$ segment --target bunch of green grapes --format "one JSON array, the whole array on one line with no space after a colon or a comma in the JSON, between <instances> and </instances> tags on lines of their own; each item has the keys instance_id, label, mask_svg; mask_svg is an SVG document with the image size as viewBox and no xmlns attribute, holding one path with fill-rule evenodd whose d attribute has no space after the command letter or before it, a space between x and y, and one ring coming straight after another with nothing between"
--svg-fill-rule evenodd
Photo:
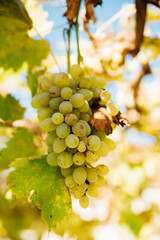
<instances>
[{"instance_id":1,"label":"bunch of green grapes","mask_svg":"<svg viewBox=\"0 0 160 240\"><path fill-rule=\"evenodd\" d=\"M48 147L47 161L50 166L58 166L61 168L61 172L65 179L65 184L79 201L80 205L84 208L87 208L89 204L89 200L88 196L94 197L98 197L98 188L104 186L104 176L108 173L109 169L106 165L98 165L94 167L99 158L107 156L108 152L114 150L115 146L114 142L106 136L105 132L98 130L91 126L90 122L90 118L92 115L92 111L91 107L95 102L99 102L99 104L107 107L109 113L114 116L119 112L117 105L111 101L111 96L109 92L104 90L103 89L106 84L106 80L103 78L98 78L91 76L85 79L83 69L78 65L73 65L71 68L71 79L67 74L63 72L55 74L48 72L38 78L38 86L37 93L32 100L32 106L38 110L38 117L40 121L40 128L43 130L48 132L48 136L46 140Z\"/></svg>"}]
</instances>

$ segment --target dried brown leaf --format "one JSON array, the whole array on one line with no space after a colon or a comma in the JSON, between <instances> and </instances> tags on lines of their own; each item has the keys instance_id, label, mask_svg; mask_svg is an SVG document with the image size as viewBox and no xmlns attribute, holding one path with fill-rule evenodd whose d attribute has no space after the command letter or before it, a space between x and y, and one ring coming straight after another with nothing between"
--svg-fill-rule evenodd
<instances>
[{"instance_id":1,"label":"dried brown leaf","mask_svg":"<svg viewBox=\"0 0 160 240\"><path fill-rule=\"evenodd\" d=\"M112 128L112 123L115 123L117 125L126 126L130 126L129 122L128 121L122 113L120 111L116 116L112 116L110 115L105 107L100 107L99 109L94 111L93 115L90 120L91 125L93 126L98 130L104 131L107 135L111 134L113 129Z\"/></svg>"},{"instance_id":2,"label":"dried brown leaf","mask_svg":"<svg viewBox=\"0 0 160 240\"><path fill-rule=\"evenodd\" d=\"M69 22L73 22L76 17L78 13L81 0L67 0L67 9L65 13L64 14L68 20Z\"/></svg>"}]
</instances>

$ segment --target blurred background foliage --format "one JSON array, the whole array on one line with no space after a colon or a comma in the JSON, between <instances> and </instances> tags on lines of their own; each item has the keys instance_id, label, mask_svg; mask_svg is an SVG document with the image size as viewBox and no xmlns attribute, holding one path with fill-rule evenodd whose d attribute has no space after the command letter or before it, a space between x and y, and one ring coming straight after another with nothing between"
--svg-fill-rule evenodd
<instances>
[{"instance_id":1,"label":"blurred background foliage","mask_svg":"<svg viewBox=\"0 0 160 240\"><path fill-rule=\"evenodd\" d=\"M73 199L73 211L70 217L57 226L54 232L48 233L46 224L41 219L39 210L30 206L29 201L24 203L14 199L12 192L7 185L7 175L13 169L9 167L12 160L22 157L31 156L41 156L47 152L45 141L46 134L40 130L35 111L31 107L31 97L35 92L37 85L37 76L46 68L53 72L58 72L58 67L54 58L56 58L61 70L66 71L67 63L65 43L62 32L68 25L66 18L62 16L65 11L66 1L47 0L49 1L23 0L26 10L22 6L20 10L15 3L20 1L9 1L1 0L0 6L0 120L0 219L0 239L7 240L43 240L47 239L96 240L160 240L160 112L160 41L159 28L160 12L158 8L148 5L144 36L139 53L133 58L128 52L132 45L135 37L135 16L136 10L134 4L127 4L131 1L122 1L123 5L115 1L114 5L109 1L104 1L102 8L98 7L94 10L98 21L94 24L89 22L87 33L83 29L83 20L85 16L85 8L82 2L79 14L79 42L83 66L87 75L104 76L108 81L106 88L111 92L114 99L119 105L121 110L127 117L132 126L127 129L116 128L112 137L117 145L116 150L100 160L109 166L110 172L106 180L105 187L101 189L99 199L93 199L88 209L84 210L78 204L77 200ZM71 37L71 63L77 63L77 51L74 26ZM108 5L113 16L108 19Z\"/></svg>"}]
</instances>

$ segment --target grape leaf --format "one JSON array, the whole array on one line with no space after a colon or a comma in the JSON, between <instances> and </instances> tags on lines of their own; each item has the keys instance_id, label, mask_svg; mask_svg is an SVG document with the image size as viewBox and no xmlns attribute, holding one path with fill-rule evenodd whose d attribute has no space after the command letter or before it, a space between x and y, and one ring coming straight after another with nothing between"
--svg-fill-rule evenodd
<instances>
[{"instance_id":1,"label":"grape leaf","mask_svg":"<svg viewBox=\"0 0 160 240\"><path fill-rule=\"evenodd\" d=\"M21 26L21 28L26 30L32 28L32 21L28 14L27 10L25 8L24 4L19 0L1 0L0 3L0 19L1 23L7 25L7 27L11 28L12 29L17 25Z\"/></svg>"},{"instance_id":2,"label":"grape leaf","mask_svg":"<svg viewBox=\"0 0 160 240\"><path fill-rule=\"evenodd\" d=\"M32 132L30 132L25 128L21 128L21 129L14 133L12 138L6 143L7 147L8 148L3 148L0 153L1 153L0 162L0 168L1 170L7 168L10 164L11 162L17 158L21 158L29 156L33 156L33 155L37 149L37 148L34 143L33 136Z\"/></svg>"},{"instance_id":3,"label":"grape leaf","mask_svg":"<svg viewBox=\"0 0 160 240\"><path fill-rule=\"evenodd\" d=\"M21 106L18 101L13 97L10 95L8 95L4 97L1 94L0 96L0 118L8 123L10 123L16 120L22 119L23 117L24 111L25 113L25 108L21 107Z\"/></svg>"},{"instance_id":4,"label":"grape leaf","mask_svg":"<svg viewBox=\"0 0 160 240\"><path fill-rule=\"evenodd\" d=\"M42 210L42 216L46 221L50 230L56 227L56 226L62 219L70 214L71 208L71 202L70 195L65 185L64 180L60 172L59 167L53 167L47 164L45 156L44 158L31 160L26 159L16 160L12 166L16 169L9 174L8 180L11 185L11 189L12 189L15 196L18 199L28 198L33 190L31 200L32 204Z\"/></svg>"}]
</instances>

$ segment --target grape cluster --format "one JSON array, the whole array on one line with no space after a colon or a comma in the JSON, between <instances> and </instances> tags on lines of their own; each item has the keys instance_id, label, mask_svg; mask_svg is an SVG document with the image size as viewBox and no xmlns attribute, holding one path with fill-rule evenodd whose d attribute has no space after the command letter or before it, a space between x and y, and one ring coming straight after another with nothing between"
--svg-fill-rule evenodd
<instances>
[{"instance_id":1,"label":"grape cluster","mask_svg":"<svg viewBox=\"0 0 160 240\"><path fill-rule=\"evenodd\" d=\"M103 89L106 84L106 80L103 78L98 78L91 76L85 79L83 69L78 65L73 65L71 68L71 79L67 74L63 72L55 74L48 72L38 78L38 86L37 93L32 100L32 106L38 110L38 117L40 121L40 128L43 130L48 132L48 136L46 142L49 148L48 149L47 161L50 166L60 166L62 175L65 177L65 184L79 201L80 205L84 208L88 208L89 200L88 196L94 197L98 197L98 187L102 187L104 184L104 176L108 173L109 169L106 165L97 165L95 168L94 165L100 157L104 157L115 148L115 143L106 136L105 132L99 130L97 131L89 122L92 115L91 105L98 101L100 105L106 105L108 112L113 116L118 115L119 110L115 103L111 101L111 96L109 92L104 90Z\"/></svg>"}]
</instances>

